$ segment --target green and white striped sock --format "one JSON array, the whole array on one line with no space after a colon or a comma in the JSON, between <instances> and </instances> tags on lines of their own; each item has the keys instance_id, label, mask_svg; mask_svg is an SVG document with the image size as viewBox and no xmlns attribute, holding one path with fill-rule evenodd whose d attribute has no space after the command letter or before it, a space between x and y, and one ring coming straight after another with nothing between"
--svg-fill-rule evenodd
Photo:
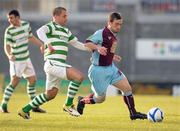
<instances>
[{"instance_id":1,"label":"green and white striped sock","mask_svg":"<svg viewBox=\"0 0 180 131\"><path fill-rule=\"evenodd\" d=\"M73 104L73 100L75 96L78 91L79 87L81 83L81 82L76 81L72 81L69 83L67 96L65 105L68 106L72 105Z\"/></svg>"},{"instance_id":2,"label":"green and white striped sock","mask_svg":"<svg viewBox=\"0 0 180 131\"><path fill-rule=\"evenodd\" d=\"M28 113L31 109L36 108L41 105L48 101L47 96L45 93L40 93L42 94L37 95L30 103L23 108L21 109L25 112Z\"/></svg>"},{"instance_id":3,"label":"green and white striped sock","mask_svg":"<svg viewBox=\"0 0 180 131\"><path fill-rule=\"evenodd\" d=\"M35 98L36 94L36 92L35 85L27 85L27 92L28 94L30 99L33 100Z\"/></svg>"},{"instance_id":4,"label":"green and white striped sock","mask_svg":"<svg viewBox=\"0 0 180 131\"><path fill-rule=\"evenodd\" d=\"M11 96L14 91L14 87L12 85L8 85L5 90L4 93L2 103L1 105L7 105L8 102Z\"/></svg>"}]
</instances>

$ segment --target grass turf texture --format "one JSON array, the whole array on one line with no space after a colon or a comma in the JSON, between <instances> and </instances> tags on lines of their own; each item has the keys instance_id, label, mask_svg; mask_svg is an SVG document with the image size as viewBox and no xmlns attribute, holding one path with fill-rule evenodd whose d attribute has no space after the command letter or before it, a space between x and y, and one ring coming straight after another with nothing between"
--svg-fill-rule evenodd
<instances>
[{"instance_id":1,"label":"grass turf texture","mask_svg":"<svg viewBox=\"0 0 180 131\"><path fill-rule=\"evenodd\" d=\"M119 131L123 130L136 131L144 130L153 131L176 131L180 129L180 97L162 96L158 96L154 95L150 96L145 96L135 95L136 107L138 111L147 112L152 107L158 107L162 109L164 113L164 119L162 123L151 123L146 120L139 120L131 121L129 118L129 114L125 104L124 104L121 96L108 97L104 103L95 105L87 105L85 111L84 115L80 117L73 117L62 111L62 107L64 103L65 99L65 95L58 94L55 99L43 105L42 108L46 109L47 113L43 114L35 113L31 113L31 120L25 120L21 118L17 115L17 111L24 105L29 101L29 100L26 94L15 92L11 98L9 104L9 108L10 114L4 114L0 113L0 130L3 131L44 131L42 130L49 131L59 131L57 130L66 131L106 131L104 130L110 131L115 130ZM1 93L0 100L3 98Z\"/></svg>"}]
</instances>

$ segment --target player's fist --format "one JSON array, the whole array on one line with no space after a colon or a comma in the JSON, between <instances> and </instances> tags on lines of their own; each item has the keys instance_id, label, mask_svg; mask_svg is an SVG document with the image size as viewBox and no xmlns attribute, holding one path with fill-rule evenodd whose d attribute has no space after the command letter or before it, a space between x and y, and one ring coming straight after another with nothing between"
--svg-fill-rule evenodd
<instances>
[{"instance_id":1,"label":"player's fist","mask_svg":"<svg viewBox=\"0 0 180 131\"><path fill-rule=\"evenodd\" d=\"M44 51L45 49L43 44L41 47L40 45L40 50L43 55L44 53Z\"/></svg>"},{"instance_id":2,"label":"player's fist","mask_svg":"<svg viewBox=\"0 0 180 131\"><path fill-rule=\"evenodd\" d=\"M55 50L51 44L48 44L48 49L50 53L54 53L55 51Z\"/></svg>"},{"instance_id":3,"label":"player's fist","mask_svg":"<svg viewBox=\"0 0 180 131\"><path fill-rule=\"evenodd\" d=\"M10 54L8 57L10 61L15 61L15 59L16 59L14 55Z\"/></svg>"},{"instance_id":4,"label":"player's fist","mask_svg":"<svg viewBox=\"0 0 180 131\"><path fill-rule=\"evenodd\" d=\"M100 54L105 56L106 54L107 56L107 48L103 47L104 46L100 47L100 45L97 49Z\"/></svg>"},{"instance_id":5,"label":"player's fist","mask_svg":"<svg viewBox=\"0 0 180 131\"><path fill-rule=\"evenodd\" d=\"M118 55L114 55L113 60L117 62L120 62L122 58Z\"/></svg>"}]
</instances>

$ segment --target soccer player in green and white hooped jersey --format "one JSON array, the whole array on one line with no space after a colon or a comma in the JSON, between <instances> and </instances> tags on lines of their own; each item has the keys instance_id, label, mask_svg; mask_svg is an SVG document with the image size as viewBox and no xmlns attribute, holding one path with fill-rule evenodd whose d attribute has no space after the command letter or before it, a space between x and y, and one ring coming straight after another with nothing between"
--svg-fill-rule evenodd
<instances>
[{"instance_id":1,"label":"soccer player in green and white hooped jersey","mask_svg":"<svg viewBox=\"0 0 180 131\"><path fill-rule=\"evenodd\" d=\"M80 85L84 78L82 73L70 65L66 64L66 60L68 51L68 44L70 44L79 49L84 50L89 50L89 48L85 47L83 43L79 42L75 36L71 34L71 32L65 27L63 26L66 24L67 20L67 12L65 8L61 7L58 7L53 10L53 21L52 21L38 29L37 33L39 38L45 43L45 63L44 68L46 75L46 92L39 95L28 104L20 110L18 114L25 119L29 119L30 118L29 113L31 109L43 104L44 103L52 99L56 96L58 92L59 82L62 79L66 79L70 80L70 82L68 88L67 98L65 103L63 107L63 110L71 115L75 116L79 116L80 115L75 109L73 104L73 100L78 90Z\"/></svg>"},{"instance_id":2,"label":"soccer player in green and white hooped jersey","mask_svg":"<svg viewBox=\"0 0 180 131\"><path fill-rule=\"evenodd\" d=\"M40 47L41 51L43 51L44 50L43 45L44 44L35 37L34 36L31 31L31 28L28 22L20 20L20 13L16 10L11 10L7 15L10 26L6 29L4 39L4 49L7 56L9 60L10 66L10 73L11 79L10 83L5 89L2 102L1 103L1 109L0 109L2 113L8 113L8 110L7 105L10 98L13 92L20 80L22 76L27 79L28 82L27 87L27 92L31 100L35 97L35 92L36 92L35 88L36 78L35 72L33 66L29 57L28 42L30 41ZM46 112L38 107L35 108L33 108L34 113L35 112L44 112L42 113Z\"/></svg>"}]
</instances>

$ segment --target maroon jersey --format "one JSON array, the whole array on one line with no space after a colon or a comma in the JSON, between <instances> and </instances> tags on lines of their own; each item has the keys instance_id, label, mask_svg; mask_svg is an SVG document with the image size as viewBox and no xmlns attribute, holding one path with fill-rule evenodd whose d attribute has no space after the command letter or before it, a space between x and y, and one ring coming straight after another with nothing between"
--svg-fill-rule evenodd
<instances>
[{"instance_id":1,"label":"maroon jersey","mask_svg":"<svg viewBox=\"0 0 180 131\"><path fill-rule=\"evenodd\" d=\"M101 29L97 31L91 36L88 38L86 42L92 41L95 45L96 44L106 47L104 48L107 48L107 55L105 56L101 55L96 51L93 52L92 57L92 64L102 66L108 66L112 64L113 59L115 51L117 44L117 40L114 34L106 27L103 29Z\"/></svg>"}]
</instances>

